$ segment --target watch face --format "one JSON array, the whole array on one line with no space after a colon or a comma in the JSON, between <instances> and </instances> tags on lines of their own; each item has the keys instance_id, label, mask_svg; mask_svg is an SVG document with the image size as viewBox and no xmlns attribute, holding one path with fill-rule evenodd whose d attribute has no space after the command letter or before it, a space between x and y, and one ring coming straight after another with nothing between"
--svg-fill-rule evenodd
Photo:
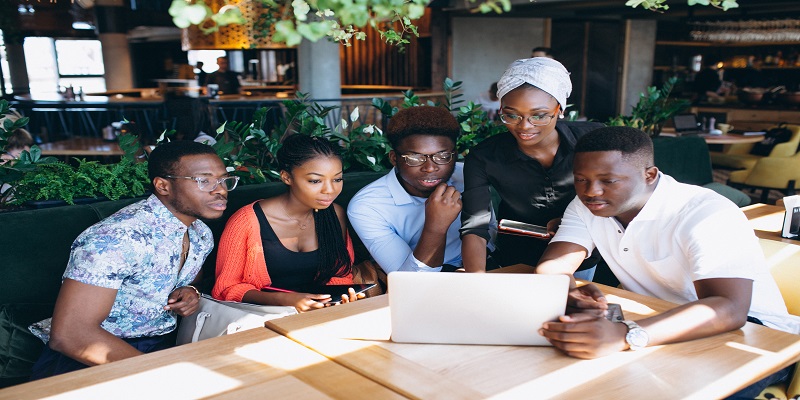
<instances>
[{"instance_id":1,"label":"watch face","mask_svg":"<svg viewBox=\"0 0 800 400\"><path fill-rule=\"evenodd\" d=\"M635 328L628 331L626 336L626 340L629 345L633 348L639 348L646 347L649 341L649 337L646 331L640 328Z\"/></svg>"}]
</instances>

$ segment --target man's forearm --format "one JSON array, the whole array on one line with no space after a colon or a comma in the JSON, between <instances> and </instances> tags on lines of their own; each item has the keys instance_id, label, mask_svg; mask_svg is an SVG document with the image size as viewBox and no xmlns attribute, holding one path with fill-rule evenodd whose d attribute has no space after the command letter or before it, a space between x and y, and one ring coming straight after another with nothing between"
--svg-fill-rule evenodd
<instances>
[{"instance_id":1,"label":"man's forearm","mask_svg":"<svg viewBox=\"0 0 800 400\"><path fill-rule=\"evenodd\" d=\"M98 327L97 329L85 330L76 335L53 335L49 344L50 348L78 361L89 366L104 364L144 354L123 340Z\"/></svg>"},{"instance_id":2,"label":"man's forearm","mask_svg":"<svg viewBox=\"0 0 800 400\"><path fill-rule=\"evenodd\" d=\"M430 267L434 268L441 266L444 262L444 257L446 245L446 237L447 231L441 232L435 232L427 229L423 229L416 247L413 251L413 255L416 259Z\"/></svg>"},{"instance_id":3,"label":"man's forearm","mask_svg":"<svg viewBox=\"0 0 800 400\"><path fill-rule=\"evenodd\" d=\"M707 337L737 329L745 324L747 316L738 311L729 299L717 296L702 299L686 304L652 317L637 321L647 332L650 338L650 345L666 344L693 340Z\"/></svg>"}]
</instances>

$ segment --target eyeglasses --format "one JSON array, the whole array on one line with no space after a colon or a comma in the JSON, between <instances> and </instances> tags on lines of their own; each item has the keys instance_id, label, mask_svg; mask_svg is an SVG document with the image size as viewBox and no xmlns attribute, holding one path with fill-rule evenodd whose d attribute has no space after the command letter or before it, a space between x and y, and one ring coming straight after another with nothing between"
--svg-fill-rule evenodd
<instances>
[{"instance_id":1,"label":"eyeglasses","mask_svg":"<svg viewBox=\"0 0 800 400\"><path fill-rule=\"evenodd\" d=\"M558 113L558 107L553 114L532 115L527 117L527 122L533 126L544 126L549 124L552 120ZM504 114L500 114L500 118L503 123L509 125L517 125L521 124L525 117L519 115L513 114L506 114L502 113Z\"/></svg>"},{"instance_id":2,"label":"eyeglasses","mask_svg":"<svg viewBox=\"0 0 800 400\"><path fill-rule=\"evenodd\" d=\"M435 164L442 165L446 165L452 161L453 157L456 153L453 151L443 151L438 153L430 154L419 154L415 153L409 154L401 154L405 161L408 166L420 166L426 163L429 157Z\"/></svg>"},{"instance_id":3,"label":"eyeglasses","mask_svg":"<svg viewBox=\"0 0 800 400\"><path fill-rule=\"evenodd\" d=\"M196 181L198 186L199 190L206 192L213 192L221 183L227 191L231 191L235 189L239 180L239 176L230 176L218 179L210 179L206 177L195 177L179 176L165 175L166 178L177 179L190 179Z\"/></svg>"}]
</instances>

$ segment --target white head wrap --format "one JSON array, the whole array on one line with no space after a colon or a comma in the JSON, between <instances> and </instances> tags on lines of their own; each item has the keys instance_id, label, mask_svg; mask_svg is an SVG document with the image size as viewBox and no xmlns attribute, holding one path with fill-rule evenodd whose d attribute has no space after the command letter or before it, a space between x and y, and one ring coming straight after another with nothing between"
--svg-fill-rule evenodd
<instances>
[{"instance_id":1,"label":"white head wrap","mask_svg":"<svg viewBox=\"0 0 800 400\"><path fill-rule=\"evenodd\" d=\"M520 59L511 63L498 82L498 86L497 97L501 98L512 90L526 83L532 85L553 96L558 102L562 111L567 107L566 100L571 93L572 87L567 69L559 62L553 59L545 57L534 57L536 58Z\"/></svg>"}]
</instances>

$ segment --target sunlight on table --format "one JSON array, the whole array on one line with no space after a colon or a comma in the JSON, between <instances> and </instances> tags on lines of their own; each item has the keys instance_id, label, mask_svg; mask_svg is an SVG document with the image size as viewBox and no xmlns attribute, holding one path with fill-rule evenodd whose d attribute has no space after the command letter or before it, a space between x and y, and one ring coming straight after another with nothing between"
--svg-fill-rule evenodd
<instances>
[{"instance_id":1,"label":"sunlight on table","mask_svg":"<svg viewBox=\"0 0 800 400\"><path fill-rule=\"evenodd\" d=\"M300 340L305 339L313 339L316 343L331 342L324 346L332 351L326 353L329 358L360 350L373 346L372 341L389 341L391 334L391 328L389 306L357 314L349 317L315 325L305 328L294 330L290 333L292 337Z\"/></svg>"},{"instance_id":2,"label":"sunlight on table","mask_svg":"<svg viewBox=\"0 0 800 400\"><path fill-rule=\"evenodd\" d=\"M634 352L622 352L591 360L583 360L557 370L498 394L492 398L552 398L563 392L565 387L576 387L600 378L611 370L622 367L627 364L634 363L640 359L662 348L664 346L653 346Z\"/></svg>"},{"instance_id":3,"label":"sunlight on table","mask_svg":"<svg viewBox=\"0 0 800 400\"><path fill-rule=\"evenodd\" d=\"M222 393L241 386L240 381L188 362L178 362L168 366L162 367L131 375L49 397L45 399L133 399L162 398L189 399L203 398Z\"/></svg>"},{"instance_id":4,"label":"sunlight on table","mask_svg":"<svg viewBox=\"0 0 800 400\"><path fill-rule=\"evenodd\" d=\"M749 219L749 221L754 230L769 232L779 232L782 230L784 215L784 211L779 211ZM743 208L744 211L757 210L768 206L767 205L761 204L757 204L749 206Z\"/></svg>"},{"instance_id":5,"label":"sunlight on table","mask_svg":"<svg viewBox=\"0 0 800 400\"><path fill-rule=\"evenodd\" d=\"M327 358L319 354L312 351L306 351L300 352L293 346L287 346L287 339L282 337L278 337L246 345L238 348L234 350L234 354L243 358L285 371L297 371L307 367L326 362ZM294 345L294 342L289 343Z\"/></svg>"},{"instance_id":6,"label":"sunlight on table","mask_svg":"<svg viewBox=\"0 0 800 400\"><path fill-rule=\"evenodd\" d=\"M649 307L633 300L623 298L612 294L605 295L609 303L616 303L620 304L623 310L627 313L633 313L645 317L656 313L656 311Z\"/></svg>"}]
</instances>

